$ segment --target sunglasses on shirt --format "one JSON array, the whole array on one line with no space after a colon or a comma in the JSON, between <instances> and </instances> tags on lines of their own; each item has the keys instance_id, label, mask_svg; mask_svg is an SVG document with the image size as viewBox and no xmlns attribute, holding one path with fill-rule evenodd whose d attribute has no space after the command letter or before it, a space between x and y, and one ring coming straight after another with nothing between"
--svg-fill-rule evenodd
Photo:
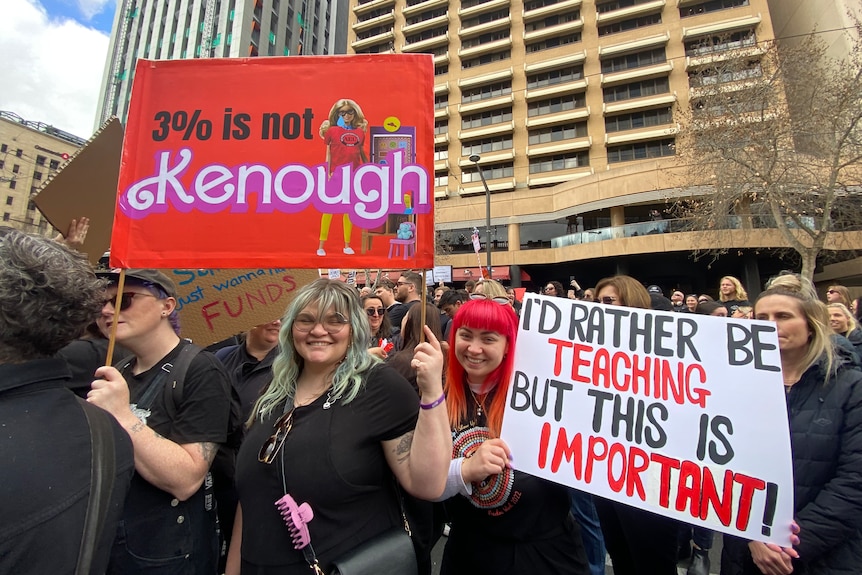
<instances>
[{"instance_id":1,"label":"sunglasses on shirt","mask_svg":"<svg viewBox=\"0 0 862 575\"><path fill-rule=\"evenodd\" d=\"M266 441L260 449L258 458L260 462L270 465L281 448L287 436L292 428L292 420L294 409L293 407L278 419L274 425L274 432Z\"/></svg>"}]
</instances>

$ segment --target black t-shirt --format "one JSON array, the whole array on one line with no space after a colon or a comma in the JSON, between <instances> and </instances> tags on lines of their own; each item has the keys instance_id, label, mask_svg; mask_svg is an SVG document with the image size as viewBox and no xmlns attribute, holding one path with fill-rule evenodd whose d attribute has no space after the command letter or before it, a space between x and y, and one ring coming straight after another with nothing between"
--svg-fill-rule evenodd
<instances>
[{"instance_id":1,"label":"black t-shirt","mask_svg":"<svg viewBox=\"0 0 862 575\"><path fill-rule=\"evenodd\" d=\"M511 573L512 564L521 562L519 545L525 545L530 553L536 552L542 564L533 563L531 567L535 573L587 573L587 568L579 530L569 522L570 497L568 488L516 470L509 469L472 486L472 495L468 497L458 495L445 502L452 526L447 544L453 547L446 552L454 555L455 562L463 568L463 573ZM484 413L478 417L475 403L470 397L468 409L469 417L453 431L453 457L464 457L474 452L483 442L491 437Z\"/></svg>"},{"instance_id":2,"label":"black t-shirt","mask_svg":"<svg viewBox=\"0 0 862 575\"><path fill-rule=\"evenodd\" d=\"M0 573L70 574L75 570L88 502L91 477L91 442L87 419L79 401L66 386L71 375L63 359L41 359L13 365L0 365L0 487L0 508L4 511L0 527ZM108 503L104 530L99 538L92 566L92 573L104 573L134 467L132 442L127 434L111 416L116 466L112 496Z\"/></svg>"},{"instance_id":3,"label":"black t-shirt","mask_svg":"<svg viewBox=\"0 0 862 575\"><path fill-rule=\"evenodd\" d=\"M727 311L728 317L734 313L741 307L751 307L750 301L746 300L727 300L727 301L719 302L726 307Z\"/></svg>"},{"instance_id":4,"label":"black t-shirt","mask_svg":"<svg viewBox=\"0 0 862 575\"><path fill-rule=\"evenodd\" d=\"M205 442L221 444L226 441L230 408L229 391L229 378L218 360L208 352L202 351L193 358L185 375L181 400L176 403L176 410L168 408L167 401L173 401L170 389L170 376L154 381L164 364L173 362L186 342L182 341L151 369L134 376L130 368L123 371L130 390L130 402L137 405L151 383L161 386L150 406L146 424L162 436L180 445ZM205 502L205 484L188 500L180 502L172 495L154 486L137 473L133 479L123 516L126 544L130 551L141 557L171 557L189 553L194 549L206 549L210 537L214 537L215 527L212 505ZM164 549L164 541L170 541L173 549ZM152 537L155 532L161 533L159 539Z\"/></svg>"},{"instance_id":5,"label":"black t-shirt","mask_svg":"<svg viewBox=\"0 0 862 575\"><path fill-rule=\"evenodd\" d=\"M380 442L397 438L414 429L418 415L418 396L406 380L388 367L378 365L367 375L361 390L354 400L347 404L337 400L328 410L323 407L327 397L326 393L310 404L296 409L293 415L293 426L275 460L268 465L258 461L259 450L273 432L273 424L283 413L283 403L263 420L256 420L248 432L239 453L237 464L237 484L243 516L242 556L244 573L269 573L307 575L309 568L301 553L293 548L287 528L274 503L287 492L299 503L308 502L315 513L309 527L312 544L324 570L328 572L332 561L365 540L400 523L399 505L395 495L393 479Z\"/></svg>"}]
</instances>

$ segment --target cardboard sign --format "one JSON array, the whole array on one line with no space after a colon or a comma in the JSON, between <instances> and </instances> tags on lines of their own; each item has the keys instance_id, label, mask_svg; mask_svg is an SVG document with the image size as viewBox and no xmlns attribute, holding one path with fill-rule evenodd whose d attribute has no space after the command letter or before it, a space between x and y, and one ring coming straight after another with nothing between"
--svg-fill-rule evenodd
<instances>
[{"instance_id":1,"label":"cardboard sign","mask_svg":"<svg viewBox=\"0 0 862 575\"><path fill-rule=\"evenodd\" d=\"M519 470L678 520L754 540L770 541L789 547L793 505L793 481L789 434L776 328L772 323L617 307L530 294L523 303L514 370L502 432Z\"/></svg>"},{"instance_id":2,"label":"cardboard sign","mask_svg":"<svg viewBox=\"0 0 862 575\"><path fill-rule=\"evenodd\" d=\"M282 316L298 289L320 277L315 270L302 270L269 268L258 269L161 269L177 284L181 335L204 347L240 333L258 325L269 322Z\"/></svg>"},{"instance_id":3,"label":"cardboard sign","mask_svg":"<svg viewBox=\"0 0 862 575\"><path fill-rule=\"evenodd\" d=\"M81 251L87 254L91 263L96 264L103 254L109 249L116 197L123 137L123 127L117 118L111 117L87 143L70 158L50 180L45 183L34 200L38 209L56 229L65 234L72 219L90 218L90 226Z\"/></svg>"},{"instance_id":4,"label":"cardboard sign","mask_svg":"<svg viewBox=\"0 0 862 575\"><path fill-rule=\"evenodd\" d=\"M390 257L409 260L412 267L432 267L434 254L433 205L433 56L424 54L342 56L156 61L138 60L125 138L111 248L112 267L238 268L269 267L362 269L391 265Z\"/></svg>"}]
</instances>

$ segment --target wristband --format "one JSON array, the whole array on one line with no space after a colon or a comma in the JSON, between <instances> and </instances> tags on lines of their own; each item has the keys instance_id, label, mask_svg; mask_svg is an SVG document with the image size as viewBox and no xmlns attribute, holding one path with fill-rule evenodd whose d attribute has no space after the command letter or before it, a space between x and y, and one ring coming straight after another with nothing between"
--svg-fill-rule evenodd
<instances>
[{"instance_id":1,"label":"wristband","mask_svg":"<svg viewBox=\"0 0 862 575\"><path fill-rule=\"evenodd\" d=\"M436 407L442 403L446 399L445 392L441 396L434 401L430 403L421 403L420 401L419 408L426 410L432 409Z\"/></svg>"}]
</instances>

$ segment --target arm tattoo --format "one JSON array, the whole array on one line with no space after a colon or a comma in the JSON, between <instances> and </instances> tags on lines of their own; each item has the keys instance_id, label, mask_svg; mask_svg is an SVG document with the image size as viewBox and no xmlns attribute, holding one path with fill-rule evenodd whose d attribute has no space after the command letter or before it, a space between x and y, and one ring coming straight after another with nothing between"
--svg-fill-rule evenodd
<instances>
[{"instance_id":1,"label":"arm tattoo","mask_svg":"<svg viewBox=\"0 0 862 575\"><path fill-rule=\"evenodd\" d=\"M145 425L142 421L138 421L130 428L130 432L132 433L136 433L144 429Z\"/></svg>"},{"instance_id":2,"label":"arm tattoo","mask_svg":"<svg viewBox=\"0 0 862 575\"><path fill-rule=\"evenodd\" d=\"M208 463L212 463L218 448L218 444L209 442L198 443L199 448L202 456Z\"/></svg>"},{"instance_id":3,"label":"arm tattoo","mask_svg":"<svg viewBox=\"0 0 862 575\"><path fill-rule=\"evenodd\" d=\"M402 436L395 448L394 452L397 457L398 464L404 463L409 458L414 434L414 431L410 431Z\"/></svg>"}]
</instances>

